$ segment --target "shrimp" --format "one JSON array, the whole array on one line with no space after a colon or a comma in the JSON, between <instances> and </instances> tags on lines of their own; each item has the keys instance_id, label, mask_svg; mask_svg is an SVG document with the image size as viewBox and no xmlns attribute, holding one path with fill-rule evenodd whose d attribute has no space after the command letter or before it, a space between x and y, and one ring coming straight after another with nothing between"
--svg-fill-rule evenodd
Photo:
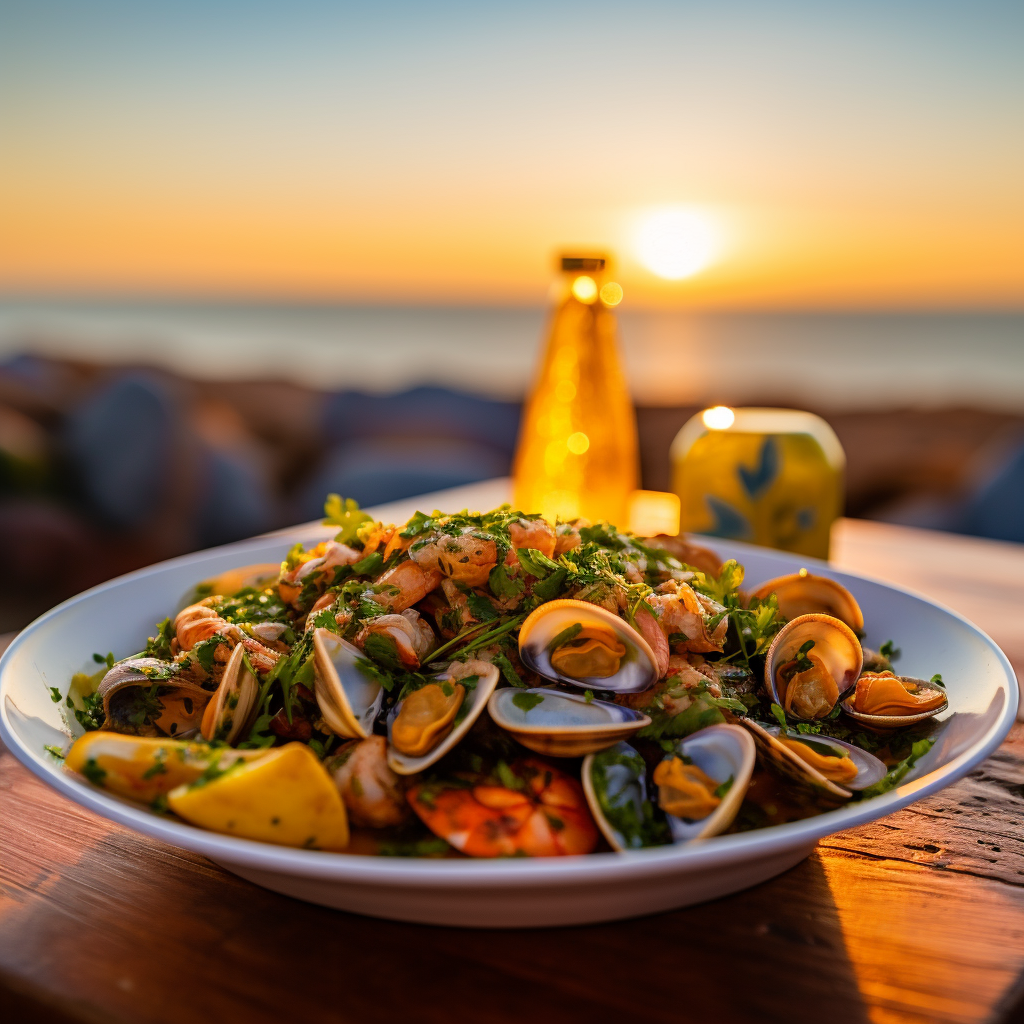
<instances>
[{"instance_id":1,"label":"shrimp","mask_svg":"<svg viewBox=\"0 0 1024 1024\"><path fill-rule=\"evenodd\" d=\"M387 739L379 735L373 735L365 739L352 741L342 746L336 755L324 763L341 795L353 824L376 828L382 828L401 824L410 814L404 791L405 780L393 772L387 764Z\"/></svg>"},{"instance_id":2,"label":"shrimp","mask_svg":"<svg viewBox=\"0 0 1024 1024\"><path fill-rule=\"evenodd\" d=\"M306 618L305 627L306 632L315 627L316 618L321 611L333 609L337 599L337 593L329 592L320 596L310 610ZM348 611L336 610L334 618L339 627L346 627L352 619L352 613Z\"/></svg>"},{"instance_id":3,"label":"shrimp","mask_svg":"<svg viewBox=\"0 0 1024 1024\"><path fill-rule=\"evenodd\" d=\"M678 715L690 707L694 699L692 691L699 689L704 690L716 698L721 696L721 688L713 673L712 666L697 655L691 656L672 654L669 659L667 674L653 687L643 692L615 695L616 703L641 711L654 707L661 708L671 716Z\"/></svg>"},{"instance_id":4,"label":"shrimp","mask_svg":"<svg viewBox=\"0 0 1024 1024\"><path fill-rule=\"evenodd\" d=\"M386 645L386 651L403 667L410 670L418 670L436 644L433 630L415 609L409 608L398 614L385 614L366 620L355 639L355 645L364 650L369 639L374 638Z\"/></svg>"},{"instance_id":5,"label":"shrimp","mask_svg":"<svg viewBox=\"0 0 1024 1024\"><path fill-rule=\"evenodd\" d=\"M724 611L723 607L705 596L697 593L687 584L672 580L658 587L656 591L647 598L647 602L655 610L661 629L675 650L698 652L719 652L723 649L728 626L727 616L723 616L712 632L708 630L707 619Z\"/></svg>"},{"instance_id":6,"label":"shrimp","mask_svg":"<svg viewBox=\"0 0 1024 1024\"><path fill-rule=\"evenodd\" d=\"M497 563L497 546L494 540L478 536L470 529L456 535L435 534L427 539L416 542L410 549L410 558L425 569L439 569L442 574L468 587L478 587L486 584L490 573Z\"/></svg>"},{"instance_id":7,"label":"shrimp","mask_svg":"<svg viewBox=\"0 0 1024 1024\"><path fill-rule=\"evenodd\" d=\"M278 582L278 590L282 600L286 603L298 608L297 603L305 584L313 577L318 590L323 590L333 582L336 575L336 569L360 561L365 554L344 544L332 540L318 544L309 551L302 554L300 563L292 569L282 573Z\"/></svg>"},{"instance_id":8,"label":"shrimp","mask_svg":"<svg viewBox=\"0 0 1024 1024\"><path fill-rule=\"evenodd\" d=\"M217 649L214 653L215 661L227 661L231 651L239 642L245 648L253 667L260 672L269 671L280 657L280 653L272 649L264 642L246 633L239 625L227 622L210 606L217 598L207 598L197 604L190 605L177 614L174 623L176 640L181 651L189 652L198 644L217 635L223 637L226 643L226 650Z\"/></svg>"},{"instance_id":9,"label":"shrimp","mask_svg":"<svg viewBox=\"0 0 1024 1024\"><path fill-rule=\"evenodd\" d=\"M477 857L492 857L522 855L540 857L585 854L592 852L598 842L598 830L591 816L580 782L537 758L524 758L509 766L519 786L514 789L487 780L470 788L439 788L428 783L420 783L409 789L408 800L414 811L433 832L467 855Z\"/></svg>"},{"instance_id":10,"label":"shrimp","mask_svg":"<svg viewBox=\"0 0 1024 1024\"><path fill-rule=\"evenodd\" d=\"M565 523L560 523L555 527L556 538L554 558L580 546L583 541L579 531L583 528L591 526L589 520L581 518Z\"/></svg>"},{"instance_id":11,"label":"shrimp","mask_svg":"<svg viewBox=\"0 0 1024 1024\"><path fill-rule=\"evenodd\" d=\"M659 678L665 675L669 669L670 659L670 650L668 641L658 621L645 607L641 606L634 616L634 620L637 629L650 646L655 657Z\"/></svg>"},{"instance_id":12,"label":"shrimp","mask_svg":"<svg viewBox=\"0 0 1024 1024\"><path fill-rule=\"evenodd\" d=\"M532 520L528 519L521 519L509 525L511 548L505 559L507 565L514 565L518 564L517 550L521 548L536 549L549 558L553 557L556 549L556 537L555 530L543 519Z\"/></svg>"},{"instance_id":13,"label":"shrimp","mask_svg":"<svg viewBox=\"0 0 1024 1024\"><path fill-rule=\"evenodd\" d=\"M411 559L401 562L381 575L375 584L376 592L366 595L371 599L381 604L391 612L401 612L417 603L438 587L442 579L442 574L437 568L428 568Z\"/></svg>"}]
</instances>

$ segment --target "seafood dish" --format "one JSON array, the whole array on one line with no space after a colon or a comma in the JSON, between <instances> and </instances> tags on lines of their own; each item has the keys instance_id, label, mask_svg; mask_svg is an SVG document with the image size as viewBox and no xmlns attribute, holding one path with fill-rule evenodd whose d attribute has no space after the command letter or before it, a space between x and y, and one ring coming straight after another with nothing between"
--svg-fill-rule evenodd
<instances>
[{"instance_id":1,"label":"seafood dish","mask_svg":"<svg viewBox=\"0 0 1024 1024\"><path fill-rule=\"evenodd\" d=\"M245 565L199 583L135 654L93 653L94 667L50 691L75 739L49 752L97 788L203 829L278 845L367 855L442 858L544 857L627 851L702 842L713 836L773 827L878 796L898 785L931 746L936 724L950 713L941 673L926 680L899 674L894 640L872 650L864 646L864 616L853 594L836 581L805 569L745 590L743 567L684 537L638 537L607 523L551 522L504 506L485 513L417 513L404 524L378 522L352 502L331 494L324 509L334 538L292 548L279 563Z\"/></svg>"}]
</instances>

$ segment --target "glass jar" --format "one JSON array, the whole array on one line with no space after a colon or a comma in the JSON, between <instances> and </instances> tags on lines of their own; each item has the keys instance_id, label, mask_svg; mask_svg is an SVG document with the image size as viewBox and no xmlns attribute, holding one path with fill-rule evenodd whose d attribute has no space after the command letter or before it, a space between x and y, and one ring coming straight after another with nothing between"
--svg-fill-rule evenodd
<instances>
[{"instance_id":1,"label":"glass jar","mask_svg":"<svg viewBox=\"0 0 1024 1024\"><path fill-rule=\"evenodd\" d=\"M673 490L681 497L681 530L745 541L760 545L828 559L831 523L841 514L844 488L845 454L831 426L810 412L765 408L730 408L719 406L695 415L680 430L671 447Z\"/></svg>"}]
</instances>

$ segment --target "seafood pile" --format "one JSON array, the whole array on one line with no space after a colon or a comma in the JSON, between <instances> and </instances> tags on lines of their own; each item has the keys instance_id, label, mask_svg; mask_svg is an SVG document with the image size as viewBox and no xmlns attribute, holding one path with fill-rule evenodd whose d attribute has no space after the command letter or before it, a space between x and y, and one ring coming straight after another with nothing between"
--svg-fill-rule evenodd
<instances>
[{"instance_id":1,"label":"seafood pile","mask_svg":"<svg viewBox=\"0 0 1024 1024\"><path fill-rule=\"evenodd\" d=\"M51 692L84 731L63 756L67 768L120 796L213 831L284 845L367 854L444 857L555 856L681 844L815 815L895 787L931 745L935 719L949 707L940 675L924 680L898 674L892 641L873 651L863 646L864 618L855 598L836 581L803 570L744 591L743 567L681 537L638 538L607 523L549 522L504 506L486 513L418 513L405 524L384 524L333 494L325 508L334 539L291 549L282 563L242 567L201 583L138 653L119 661L96 654L99 671L75 675L68 693Z\"/></svg>"}]
</instances>

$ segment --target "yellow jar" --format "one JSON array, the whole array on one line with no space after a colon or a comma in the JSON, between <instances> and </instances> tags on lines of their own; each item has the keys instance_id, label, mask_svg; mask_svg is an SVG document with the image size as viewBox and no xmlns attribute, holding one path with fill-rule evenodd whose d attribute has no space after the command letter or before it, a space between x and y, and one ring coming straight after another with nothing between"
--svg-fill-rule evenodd
<instances>
[{"instance_id":1,"label":"yellow jar","mask_svg":"<svg viewBox=\"0 0 1024 1024\"><path fill-rule=\"evenodd\" d=\"M625 526L628 497L638 484L638 452L634 408L618 356L616 317L611 309L622 299L622 288L604 278L605 258L565 256L561 260L561 274L555 286L555 305L536 382L525 406L514 467L514 504L525 512L540 512L547 518L606 520Z\"/></svg>"},{"instance_id":2,"label":"yellow jar","mask_svg":"<svg viewBox=\"0 0 1024 1024\"><path fill-rule=\"evenodd\" d=\"M811 413L784 409L715 407L690 418L676 437L671 448L673 489L681 499L681 530L733 539L821 558L828 558L831 523L842 513L845 454L831 426Z\"/></svg>"}]
</instances>

